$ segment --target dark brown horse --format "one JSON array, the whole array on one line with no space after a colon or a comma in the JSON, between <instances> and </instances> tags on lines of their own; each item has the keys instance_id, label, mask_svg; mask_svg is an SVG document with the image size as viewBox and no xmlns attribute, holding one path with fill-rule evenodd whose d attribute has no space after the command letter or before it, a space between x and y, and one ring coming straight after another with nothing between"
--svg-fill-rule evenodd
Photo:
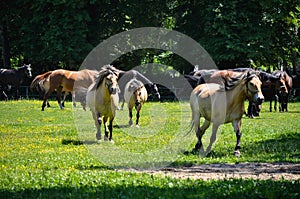
<instances>
[{"instance_id":1,"label":"dark brown horse","mask_svg":"<svg viewBox=\"0 0 300 199\"><path fill-rule=\"evenodd\" d=\"M257 103L261 104L264 100L261 90L261 82L259 78L256 74L249 71L243 73L231 71L218 71L213 77L224 80L220 83L207 83L198 85L193 91L190 97L190 104L192 111L192 120L198 141L195 146L195 150L200 150L201 153L205 155L211 150L212 145L216 139L216 134L219 126L225 123L231 122L234 128L237 140L234 155L239 156L240 154L241 122L244 111L244 102L247 98ZM206 130L210 125L211 121L213 123L212 132L210 143L205 152L201 140ZM204 123L200 128L200 119L201 115L205 119Z\"/></svg>"},{"instance_id":2,"label":"dark brown horse","mask_svg":"<svg viewBox=\"0 0 300 199\"><path fill-rule=\"evenodd\" d=\"M277 100L279 103L279 111L281 112L288 111L288 102L290 93L293 86L293 82L292 77L290 77L285 71L281 71L277 70L279 71L275 71L271 74L273 75L279 78L280 78L281 82L283 82L284 86L279 87L275 87L276 92L275 95L275 100L274 109L276 112L277 108ZM272 111L272 107L271 105L272 101L270 99L270 111Z\"/></svg>"},{"instance_id":3,"label":"dark brown horse","mask_svg":"<svg viewBox=\"0 0 300 199\"><path fill-rule=\"evenodd\" d=\"M2 93L6 99L7 101L7 97L4 91L9 90L7 89L11 86L14 86L15 92L15 99L18 100L19 96L19 88L20 86L23 82L26 76L29 78L31 78L32 77L30 63L29 65L25 65L21 67L14 69L0 69L0 87L2 91Z\"/></svg>"}]
</instances>

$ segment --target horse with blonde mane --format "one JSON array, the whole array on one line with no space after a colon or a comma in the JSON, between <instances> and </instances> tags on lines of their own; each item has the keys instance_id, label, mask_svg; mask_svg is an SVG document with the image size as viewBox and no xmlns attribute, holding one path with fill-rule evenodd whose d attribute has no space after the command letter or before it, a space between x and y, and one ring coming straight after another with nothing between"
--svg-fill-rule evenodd
<instances>
[{"instance_id":1,"label":"horse with blonde mane","mask_svg":"<svg viewBox=\"0 0 300 199\"><path fill-rule=\"evenodd\" d=\"M129 123L130 127L133 123L132 118L132 111L134 106L136 110L137 111L136 116L136 127L139 127L139 123L140 113L142 106L147 100L148 95L147 92L147 91L143 83L140 81L136 79L132 79L126 84L124 93L124 97L126 104L127 102L129 113Z\"/></svg>"},{"instance_id":2,"label":"horse with blonde mane","mask_svg":"<svg viewBox=\"0 0 300 199\"><path fill-rule=\"evenodd\" d=\"M216 139L216 134L219 126L223 124L231 122L235 131L237 140L234 154L239 157L240 153L240 141L241 135L240 127L241 129L242 116L244 112L244 102L246 98L250 99L254 102L261 104L264 100L261 90L261 85L262 83L257 75L251 71L243 72L232 72L224 77L220 76L223 83L222 84L214 83L207 83L198 85L191 94L190 99L190 104L192 112L192 120L198 141L195 146L195 150L200 150L201 153L206 155L211 149L212 145ZM201 139L211 122L213 123L212 131L212 135L210 139L210 143L205 152L204 150ZM205 120L203 124L200 128L200 119L201 115ZM219 74L215 76L221 75Z\"/></svg>"},{"instance_id":3,"label":"horse with blonde mane","mask_svg":"<svg viewBox=\"0 0 300 199\"><path fill-rule=\"evenodd\" d=\"M119 95L118 97L119 90L118 83L117 83L119 72L117 69L110 65L105 65L107 66L102 67L98 74L98 75L95 79L94 83L90 86L87 92L86 101L87 105L90 109L97 129L96 137L99 142L102 138L101 131L101 124L104 124L105 135L104 140L108 140L113 142L112 138L113 122L118 105L119 101ZM108 132L110 134L108 137ZM109 125L106 123L109 122ZM103 122L102 120L103 117Z\"/></svg>"}]
</instances>

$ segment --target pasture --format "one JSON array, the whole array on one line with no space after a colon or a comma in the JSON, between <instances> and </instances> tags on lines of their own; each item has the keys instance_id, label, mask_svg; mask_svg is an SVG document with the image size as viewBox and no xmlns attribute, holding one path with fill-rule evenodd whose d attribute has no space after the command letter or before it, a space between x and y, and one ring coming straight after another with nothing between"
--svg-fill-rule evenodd
<instances>
[{"instance_id":1,"label":"pasture","mask_svg":"<svg viewBox=\"0 0 300 199\"><path fill-rule=\"evenodd\" d=\"M42 101L28 100L0 102L0 136L1 142L0 155L1 159L0 188L0 198L7 198L118 198L170 198L176 196L176 198L251 198L300 198L300 180L272 180L236 179L211 180L207 181L187 179L178 179L129 170L118 170L125 167L144 168L160 168L169 165L173 167L188 165L215 163L277 162L300 163L300 103L289 103L289 112L280 113L268 112L268 103L264 103L261 117L252 119L243 117L241 147L241 157L237 158L233 154L235 143L235 134L230 123L219 129L217 140L211 152L207 157L201 157L197 154L190 153L196 142L194 129L190 134L186 135L190 127L191 112L188 103L164 102L165 103L147 102L143 107L140 120L140 128L128 127L128 112L126 106L122 112L118 110L113 133L114 145L107 143L97 144L95 135L96 131L93 121L88 119L89 111L84 112L81 107L73 109L71 102L67 102L65 110L60 110L56 101L50 101L52 107L46 108L43 113L40 109ZM209 139L210 128L206 135Z\"/></svg>"}]
</instances>

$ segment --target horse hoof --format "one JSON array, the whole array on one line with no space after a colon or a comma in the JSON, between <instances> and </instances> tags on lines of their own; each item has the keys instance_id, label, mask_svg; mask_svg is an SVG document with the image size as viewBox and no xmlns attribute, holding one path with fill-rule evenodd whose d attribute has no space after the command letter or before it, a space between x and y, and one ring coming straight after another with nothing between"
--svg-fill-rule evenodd
<instances>
[{"instance_id":1,"label":"horse hoof","mask_svg":"<svg viewBox=\"0 0 300 199\"><path fill-rule=\"evenodd\" d=\"M96 143L99 144L103 142L102 140L97 140Z\"/></svg>"},{"instance_id":2,"label":"horse hoof","mask_svg":"<svg viewBox=\"0 0 300 199\"><path fill-rule=\"evenodd\" d=\"M136 126L136 128L139 128L140 127L137 123Z\"/></svg>"},{"instance_id":3,"label":"horse hoof","mask_svg":"<svg viewBox=\"0 0 300 199\"><path fill-rule=\"evenodd\" d=\"M236 151L238 150L234 151L234 154L236 157L240 157L241 154L240 151Z\"/></svg>"},{"instance_id":4,"label":"horse hoof","mask_svg":"<svg viewBox=\"0 0 300 199\"><path fill-rule=\"evenodd\" d=\"M101 140L101 134L100 133L96 133L96 138L97 140Z\"/></svg>"},{"instance_id":5,"label":"horse hoof","mask_svg":"<svg viewBox=\"0 0 300 199\"><path fill-rule=\"evenodd\" d=\"M114 144L114 141L113 140L109 140L110 143L113 144Z\"/></svg>"}]
</instances>

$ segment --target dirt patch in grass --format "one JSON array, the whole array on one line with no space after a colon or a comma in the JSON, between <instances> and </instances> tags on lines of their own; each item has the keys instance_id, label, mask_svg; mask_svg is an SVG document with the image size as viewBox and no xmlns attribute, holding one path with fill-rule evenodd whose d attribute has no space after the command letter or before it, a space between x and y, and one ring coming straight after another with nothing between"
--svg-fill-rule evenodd
<instances>
[{"instance_id":1,"label":"dirt patch in grass","mask_svg":"<svg viewBox=\"0 0 300 199\"><path fill-rule=\"evenodd\" d=\"M158 170L154 170L138 171L136 172L145 172L151 174L159 175L164 176L168 176L173 178L184 179L190 178L191 179L197 179L210 180L212 179L219 180L237 178L247 179L251 179L268 180L268 179L275 180L279 180L283 179L288 180L300 180L300 164L282 163L240 163L238 164L209 164L197 165L178 167L169 167L162 169Z\"/></svg>"}]
</instances>

